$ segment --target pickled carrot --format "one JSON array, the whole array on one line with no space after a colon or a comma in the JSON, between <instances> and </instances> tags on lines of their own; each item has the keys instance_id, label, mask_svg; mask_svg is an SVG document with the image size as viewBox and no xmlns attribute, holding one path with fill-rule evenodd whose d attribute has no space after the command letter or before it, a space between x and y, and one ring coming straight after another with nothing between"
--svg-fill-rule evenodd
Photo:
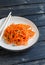
<instances>
[{"instance_id":1,"label":"pickled carrot","mask_svg":"<svg viewBox=\"0 0 45 65\"><path fill-rule=\"evenodd\" d=\"M27 45L28 44L27 42L28 42L29 39L32 38L35 35L35 32L31 30L31 26L26 24L12 24L6 28L3 35L3 37L8 44L13 44L17 46L20 46L20 45ZM30 28L30 29L29 28ZM28 29L29 29L29 30Z\"/></svg>"}]
</instances>

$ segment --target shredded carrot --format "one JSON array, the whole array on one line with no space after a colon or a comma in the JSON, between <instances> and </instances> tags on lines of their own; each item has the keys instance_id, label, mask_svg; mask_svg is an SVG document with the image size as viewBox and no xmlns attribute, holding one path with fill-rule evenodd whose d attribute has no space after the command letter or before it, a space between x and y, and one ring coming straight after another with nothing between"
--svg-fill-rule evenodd
<instances>
[{"instance_id":1,"label":"shredded carrot","mask_svg":"<svg viewBox=\"0 0 45 65\"><path fill-rule=\"evenodd\" d=\"M8 44L13 44L17 46L23 45L27 45L27 43L30 37L31 38L34 36L35 32L33 31L32 30L30 25L24 24L12 24L6 28L4 32L3 37ZM29 30L29 28L30 28L30 29Z\"/></svg>"}]
</instances>

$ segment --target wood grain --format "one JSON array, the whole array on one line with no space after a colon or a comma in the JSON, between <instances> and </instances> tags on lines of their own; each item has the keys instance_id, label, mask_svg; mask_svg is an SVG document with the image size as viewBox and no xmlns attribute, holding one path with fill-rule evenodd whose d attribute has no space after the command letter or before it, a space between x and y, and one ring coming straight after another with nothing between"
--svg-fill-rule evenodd
<instances>
[{"instance_id":1,"label":"wood grain","mask_svg":"<svg viewBox=\"0 0 45 65\"><path fill-rule=\"evenodd\" d=\"M20 6L21 5L17 6L8 7L0 8L0 18L7 16L10 11L12 11L12 15L17 16L27 16L28 15L29 16L39 14L45 14L45 4L35 4L31 5L22 5Z\"/></svg>"},{"instance_id":2,"label":"wood grain","mask_svg":"<svg viewBox=\"0 0 45 65\"><path fill-rule=\"evenodd\" d=\"M41 59L43 60L39 60L30 62L18 64L17 65L45 65L45 59ZM16 65L15 64L16 63L12 64L12 65Z\"/></svg>"},{"instance_id":3,"label":"wood grain","mask_svg":"<svg viewBox=\"0 0 45 65\"><path fill-rule=\"evenodd\" d=\"M45 3L45 0L0 0L0 7L3 6L3 7L6 6L11 6L16 5L27 4L39 3Z\"/></svg>"},{"instance_id":4,"label":"wood grain","mask_svg":"<svg viewBox=\"0 0 45 65\"><path fill-rule=\"evenodd\" d=\"M12 9L12 7L8 10L10 10L14 13L12 14L16 13L14 14L17 15L21 16L22 14L22 16L26 15L30 15L37 14L45 13L45 4L35 4L31 5L25 5L14 7Z\"/></svg>"},{"instance_id":5,"label":"wood grain","mask_svg":"<svg viewBox=\"0 0 45 65\"><path fill-rule=\"evenodd\" d=\"M45 25L45 14L39 14L35 15L32 15L22 16L30 20L34 23L35 23L37 27L44 27Z\"/></svg>"}]
</instances>

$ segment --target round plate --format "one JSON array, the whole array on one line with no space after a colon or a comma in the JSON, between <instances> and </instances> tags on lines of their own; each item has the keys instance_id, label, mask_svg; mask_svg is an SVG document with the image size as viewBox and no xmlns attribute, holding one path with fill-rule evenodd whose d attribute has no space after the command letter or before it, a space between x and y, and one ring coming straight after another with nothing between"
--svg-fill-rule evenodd
<instances>
[{"instance_id":1,"label":"round plate","mask_svg":"<svg viewBox=\"0 0 45 65\"><path fill-rule=\"evenodd\" d=\"M39 32L35 24L31 21L25 18L16 16L12 16L12 17L9 23L7 24L10 25L12 23L19 24L23 23L21 24L27 24L31 25L32 28L35 32L35 34L33 38L31 39L29 39L28 44L27 46L15 46L7 44L6 45L6 41L5 43L3 37L0 42L0 46L1 46L6 49L11 50L15 50L15 51L19 50L23 50L28 48L32 46L34 44L35 44L39 37ZM0 20L0 28L2 24L3 24L5 20L5 18L1 19Z\"/></svg>"}]
</instances>

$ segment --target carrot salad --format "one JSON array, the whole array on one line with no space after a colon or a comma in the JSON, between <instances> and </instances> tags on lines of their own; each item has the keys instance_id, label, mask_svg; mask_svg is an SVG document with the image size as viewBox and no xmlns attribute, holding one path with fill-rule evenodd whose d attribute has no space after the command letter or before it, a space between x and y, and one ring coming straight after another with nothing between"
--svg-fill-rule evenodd
<instances>
[{"instance_id":1,"label":"carrot salad","mask_svg":"<svg viewBox=\"0 0 45 65\"><path fill-rule=\"evenodd\" d=\"M29 39L33 37L35 33L36 32L32 31L32 29L30 25L24 24L12 24L6 28L3 35L4 40L9 44L13 44L17 46L23 45L27 45L29 43L27 43Z\"/></svg>"}]
</instances>

